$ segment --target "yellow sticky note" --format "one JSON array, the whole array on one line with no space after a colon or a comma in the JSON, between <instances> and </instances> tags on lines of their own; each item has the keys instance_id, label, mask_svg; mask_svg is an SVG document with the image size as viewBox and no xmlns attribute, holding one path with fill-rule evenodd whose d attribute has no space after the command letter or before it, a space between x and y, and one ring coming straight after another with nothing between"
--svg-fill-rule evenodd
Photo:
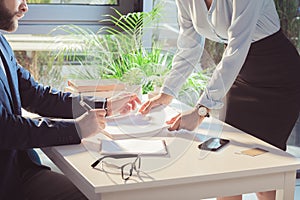
<instances>
[{"instance_id":1,"label":"yellow sticky note","mask_svg":"<svg viewBox=\"0 0 300 200\"><path fill-rule=\"evenodd\" d=\"M269 151L259 148L252 148L247 150L241 151L241 154L252 156L257 156L267 152Z\"/></svg>"}]
</instances>

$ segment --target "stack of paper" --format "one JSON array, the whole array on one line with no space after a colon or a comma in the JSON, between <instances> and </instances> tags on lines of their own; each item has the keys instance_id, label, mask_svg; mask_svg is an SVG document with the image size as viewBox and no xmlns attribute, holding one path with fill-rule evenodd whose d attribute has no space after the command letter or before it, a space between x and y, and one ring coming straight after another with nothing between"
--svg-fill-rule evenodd
<instances>
[{"instance_id":1,"label":"stack of paper","mask_svg":"<svg viewBox=\"0 0 300 200\"><path fill-rule=\"evenodd\" d=\"M97 96L105 98L108 98L118 94L121 92L125 91L125 84L115 79L104 79L94 80L76 79L74 80L68 80L68 85L65 89L66 92L69 92L77 94L81 94L87 96Z\"/></svg>"},{"instance_id":2,"label":"stack of paper","mask_svg":"<svg viewBox=\"0 0 300 200\"><path fill-rule=\"evenodd\" d=\"M124 90L125 88L125 84L115 79L108 79L90 80L84 80L79 79L75 80L68 80L68 86L72 87L78 91L81 92L86 92L101 91L120 90Z\"/></svg>"},{"instance_id":3,"label":"stack of paper","mask_svg":"<svg viewBox=\"0 0 300 200\"><path fill-rule=\"evenodd\" d=\"M164 128L167 127L166 121L172 117L173 117L179 113L172 108L168 106L159 106L152 109L149 114L145 116L132 113L128 115L124 116L119 116L107 119L107 124L104 130L104 134L100 133L92 137L83 139L83 143L88 150L99 153L104 154L130 154L153 155L164 155L168 154L167 148L164 140L161 140L154 138ZM108 136L109 140L104 136ZM145 139L146 136L149 139Z\"/></svg>"},{"instance_id":4,"label":"stack of paper","mask_svg":"<svg viewBox=\"0 0 300 200\"><path fill-rule=\"evenodd\" d=\"M103 132L104 134L112 139L122 139L142 137L147 137L154 136L160 132L165 127L170 126L165 122L178 114L178 112L172 108L168 106L159 106L152 109L147 115L143 115L135 113L131 113L125 116L119 116L107 119L107 123L106 127Z\"/></svg>"}]
</instances>

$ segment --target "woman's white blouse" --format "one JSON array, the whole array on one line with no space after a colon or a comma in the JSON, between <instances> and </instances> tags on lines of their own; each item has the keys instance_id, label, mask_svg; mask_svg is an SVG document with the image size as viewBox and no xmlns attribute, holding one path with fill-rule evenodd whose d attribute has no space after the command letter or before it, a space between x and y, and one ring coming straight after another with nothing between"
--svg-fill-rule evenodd
<instances>
[{"instance_id":1,"label":"woman's white blouse","mask_svg":"<svg viewBox=\"0 0 300 200\"><path fill-rule=\"evenodd\" d=\"M273 0L213 0L212 4L209 10L208 10L204 0L176 0L178 11L178 21L180 30L177 43L178 49L174 58L171 72L165 80L162 92L176 97L183 84L196 67L200 60L204 48L205 38L220 42L227 43L227 47L220 62L217 66L211 78L199 100L198 103L206 106L211 109L218 109L222 108L223 104L222 100L234 82L246 58L251 43L257 41L275 33L280 29L280 22Z\"/></svg>"}]
</instances>

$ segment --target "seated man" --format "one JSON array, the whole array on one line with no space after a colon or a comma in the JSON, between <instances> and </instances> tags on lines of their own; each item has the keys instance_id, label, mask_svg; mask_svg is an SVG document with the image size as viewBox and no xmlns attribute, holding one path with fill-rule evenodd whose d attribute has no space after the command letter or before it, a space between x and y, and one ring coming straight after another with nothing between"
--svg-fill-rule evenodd
<instances>
[{"instance_id":1,"label":"seated man","mask_svg":"<svg viewBox=\"0 0 300 200\"><path fill-rule=\"evenodd\" d=\"M92 98L85 98L83 105L80 97L74 97L67 93L58 92L48 87L44 87L36 82L27 70L18 65L16 59L10 46L2 34L0 33L0 132L0 199L64 199L68 200L77 199L87 199L64 175L53 172L47 167L40 164L32 148L46 147L59 145L76 144L80 143L82 138L88 137L97 133L105 127L105 116L114 113L125 113L136 108L136 104L141 102L135 94L122 95L116 98L112 98L102 101L98 101ZM26 0L0 0L0 29L8 32L12 32L16 30L18 26L18 21L28 10ZM21 109L22 107L31 112L38 114L44 118L37 120L22 117ZM81 106L86 104L90 105L88 111ZM48 117L61 119L52 120Z\"/></svg>"}]
</instances>

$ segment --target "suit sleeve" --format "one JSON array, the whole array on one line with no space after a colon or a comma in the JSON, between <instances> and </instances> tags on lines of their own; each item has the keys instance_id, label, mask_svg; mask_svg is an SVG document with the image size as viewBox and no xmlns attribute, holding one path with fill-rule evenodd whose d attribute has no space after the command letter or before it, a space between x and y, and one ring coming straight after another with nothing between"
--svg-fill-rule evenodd
<instances>
[{"instance_id":1,"label":"suit sleeve","mask_svg":"<svg viewBox=\"0 0 300 200\"><path fill-rule=\"evenodd\" d=\"M77 131L76 126L74 120L63 120L57 121L46 118L34 119L25 118L19 115L16 115L8 112L1 102L0 105L0 125L1 129L0 136L0 149L4 150L7 149L21 149L36 148L52 146L72 144L77 144L81 141Z\"/></svg>"},{"instance_id":2,"label":"suit sleeve","mask_svg":"<svg viewBox=\"0 0 300 200\"><path fill-rule=\"evenodd\" d=\"M0 82L0 150L19 149L23 149L72 144L77 144L81 142L74 119L85 112L85 111L79 104L80 97L72 97L70 93L63 93L53 89L50 87L45 87L37 83L26 69L18 65L13 55L13 52L9 45L3 37L1 37L1 42L7 55L10 55L11 60L7 60L7 62L12 78L11 82L14 100L11 100L8 90L7 85ZM29 119L21 116L20 108L21 106L31 112L37 113L43 117L39 119ZM85 101L93 107L95 103L94 98L86 98ZM56 120L51 118L67 118ZM17 109L12 108L17 106Z\"/></svg>"},{"instance_id":3,"label":"suit sleeve","mask_svg":"<svg viewBox=\"0 0 300 200\"><path fill-rule=\"evenodd\" d=\"M17 74L18 73L19 90L21 101L22 107L31 112L36 113L40 115L45 117L66 118L75 118L83 114L86 111L79 105L80 97L78 96L72 96L71 93L64 93L48 86L44 86L40 84L38 84L27 70L20 66L18 66ZM85 100L91 107L95 108L95 101L92 96L91 98L86 97Z\"/></svg>"},{"instance_id":4,"label":"suit sleeve","mask_svg":"<svg viewBox=\"0 0 300 200\"><path fill-rule=\"evenodd\" d=\"M12 112L7 103L3 104L4 102L8 102L9 100L5 100L5 97L1 98L0 105L0 125L1 129L0 134L0 149L23 149L71 144L77 144L81 142L78 132L78 128L75 123L74 118L84 113L85 111L79 104L80 97L72 97L70 93L64 93L51 89L51 87L44 87L36 82L34 80L28 71L18 65L16 71L18 79L18 89L21 101L23 107L30 111L38 114L43 117L39 119L29 119ZM85 99L90 105L93 104L93 99ZM69 118L56 120L48 117L63 118Z\"/></svg>"}]
</instances>

